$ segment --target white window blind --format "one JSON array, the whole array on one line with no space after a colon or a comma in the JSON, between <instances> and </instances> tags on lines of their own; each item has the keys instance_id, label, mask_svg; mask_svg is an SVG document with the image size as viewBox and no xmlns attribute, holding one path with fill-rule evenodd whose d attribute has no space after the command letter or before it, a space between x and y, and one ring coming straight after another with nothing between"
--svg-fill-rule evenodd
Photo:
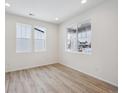
<instances>
[{"instance_id":1,"label":"white window blind","mask_svg":"<svg viewBox=\"0 0 124 93\"><path fill-rule=\"evenodd\" d=\"M45 50L46 34L46 32L45 28L39 27L35 27L34 30L35 28L34 33L34 44L35 52L39 52L40 51Z\"/></svg>"},{"instance_id":2,"label":"white window blind","mask_svg":"<svg viewBox=\"0 0 124 93\"><path fill-rule=\"evenodd\" d=\"M18 23L16 25L16 52L31 52L32 50L32 38L31 40L32 34L32 29L31 25Z\"/></svg>"}]
</instances>

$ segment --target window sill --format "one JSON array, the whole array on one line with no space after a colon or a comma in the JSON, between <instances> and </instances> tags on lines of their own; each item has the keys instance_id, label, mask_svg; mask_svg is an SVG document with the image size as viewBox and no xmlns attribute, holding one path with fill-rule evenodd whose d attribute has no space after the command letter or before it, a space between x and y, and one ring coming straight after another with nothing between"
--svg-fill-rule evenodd
<instances>
[{"instance_id":1,"label":"window sill","mask_svg":"<svg viewBox=\"0 0 124 93\"><path fill-rule=\"evenodd\" d=\"M39 50L29 51L16 51L17 54L28 54L37 53L46 52L48 50L45 49L41 49L43 50Z\"/></svg>"},{"instance_id":2,"label":"window sill","mask_svg":"<svg viewBox=\"0 0 124 93\"><path fill-rule=\"evenodd\" d=\"M86 53L74 51L70 51L66 50L65 52L74 54L78 54L87 55L91 55L93 53Z\"/></svg>"},{"instance_id":3,"label":"window sill","mask_svg":"<svg viewBox=\"0 0 124 93\"><path fill-rule=\"evenodd\" d=\"M30 51L16 51L17 54L21 54L28 53L32 53L32 51L28 52Z\"/></svg>"},{"instance_id":4,"label":"window sill","mask_svg":"<svg viewBox=\"0 0 124 93\"><path fill-rule=\"evenodd\" d=\"M37 50L33 51L36 53L39 52L37 53L42 52L48 51L46 49L40 49L42 50Z\"/></svg>"}]
</instances>

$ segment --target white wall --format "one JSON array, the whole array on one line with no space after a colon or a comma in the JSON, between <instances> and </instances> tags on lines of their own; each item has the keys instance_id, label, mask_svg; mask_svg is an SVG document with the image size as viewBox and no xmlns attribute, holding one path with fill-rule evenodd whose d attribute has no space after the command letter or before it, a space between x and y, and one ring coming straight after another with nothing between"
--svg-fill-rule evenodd
<instances>
[{"instance_id":1,"label":"white wall","mask_svg":"<svg viewBox=\"0 0 124 93\"><path fill-rule=\"evenodd\" d=\"M117 16L118 18L117 7L117 0L105 0L107 1L100 5L82 13L82 14L67 21L61 24L59 30L59 54L60 62L68 66L84 73L86 73L92 76L93 76L117 86L118 80L118 57L117 59L118 53L117 49L118 41L117 43L118 26L117 28L118 23ZM86 55L71 53L65 52L65 42L66 36L65 31L66 33L66 27L68 27L70 25L76 24L82 22L86 19L88 19L91 18L92 26L92 51L93 49L92 55Z\"/></svg>"},{"instance_id":2,"label":"white wall","mask_svg":"<svg viewBox=\"0 0 124 93\"><path fill-rule=\"evenodd\" d=\"M58 62L58 43L57 45L58 41L57 42L58 38L58 26L54 24L49 23L42 21L35 20L28 18L18 16L6 13L6 37L5 35L6 43L6 72L11 71L12 71L28 68L38 66L50 64ZM30 53L16 53L16 23L18 22L29 24L33 25L31 26L39 25L43 26L47 28L47 41L46 48L47 46L47 51L43 52L35 53L34 52Z\"/></svg>"}]
</instances>

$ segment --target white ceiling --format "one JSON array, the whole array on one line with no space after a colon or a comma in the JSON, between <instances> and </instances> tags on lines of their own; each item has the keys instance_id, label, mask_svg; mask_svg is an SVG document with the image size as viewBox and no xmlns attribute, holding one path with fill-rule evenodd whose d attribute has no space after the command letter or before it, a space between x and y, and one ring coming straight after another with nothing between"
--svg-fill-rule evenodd
<instances>
[{"instance_id":1,"label":"white ceiling","mask_svg":"<svg viewBox=\"0 0 124 93\"><path fill-rule=\"evenodd\" d=\"M87 3L83 4L81 4L81 0L6 0L6 3L8 3L12 6L10 7L6 7L6 12L7 12L19 15L28 17L32 17L32 18L46 21L59 24L60 23L68 19L69 18L79 14L86 10L95 6L101 3L106 0L87 0ZM33 16L29 16L30 11L31 12L35 15ZM59 19L57 22L55 19L57 16Z\"/></svg>"}]
</instances>

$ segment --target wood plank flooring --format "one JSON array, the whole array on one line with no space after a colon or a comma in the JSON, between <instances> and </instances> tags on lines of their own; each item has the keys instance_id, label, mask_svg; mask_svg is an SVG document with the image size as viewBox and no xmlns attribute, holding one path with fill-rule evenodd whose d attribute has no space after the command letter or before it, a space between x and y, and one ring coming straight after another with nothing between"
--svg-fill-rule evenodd
<instances>
[{"instance_id":1,"label":"wood plank flooring","mask_svg":"<svg viewBox=\"0 0 124 93\"><path fill-rule=\"evenodd\" d=\"M77 71L67 67L60 64L52 64L54 65L50 65L39 67L26 70L16 71L14 72L10 72L6 73L6 81L5 83L6 93L119 93L116 91L118 91L117 87L115 87L109 84L92 77Z\"/></svg>"}]
</instances>

